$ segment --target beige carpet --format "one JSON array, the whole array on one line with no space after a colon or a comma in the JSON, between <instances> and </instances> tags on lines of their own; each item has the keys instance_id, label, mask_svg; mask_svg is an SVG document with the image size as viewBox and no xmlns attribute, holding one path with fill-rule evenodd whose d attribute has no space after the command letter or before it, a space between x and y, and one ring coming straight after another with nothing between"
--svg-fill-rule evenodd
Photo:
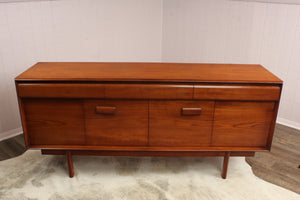
<instances>
[{"instance_id":1,"label":"beige carpet","mask_svg":"<svg viewBox=\"0 0 300 200\"><path fill-rule=\"evenodd\" d=\"M300 200L300 195L264 181L253 175L250 166L246 163L244 158L231 158L229 166L228 179L224 180L220 177L220 171L222 163L222 159L209 157L203 158L192 158L138 157L116 157L74 156L75 178L69 179L66 168L66 161L64 156L59 156L41 155L39 151L35 151L31 150L18 157L0 162L0 199L15 199L19 200L44 199L58 200L67 199L86 199L109 200L113 199L144 200L162 200L167 199L194 200L238 200L242 199L247 200Z\"/></svg>"}]
</instances>

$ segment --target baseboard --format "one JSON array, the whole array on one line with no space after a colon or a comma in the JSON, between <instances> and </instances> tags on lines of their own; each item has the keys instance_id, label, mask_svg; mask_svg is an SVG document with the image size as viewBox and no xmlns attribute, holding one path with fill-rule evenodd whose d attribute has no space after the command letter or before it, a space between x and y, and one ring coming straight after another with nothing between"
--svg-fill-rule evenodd
<instances>
[{"instance_id":1,"label":"baseboard","mask_svg":"<svg viewBox=\"0 0 300 200\"><path fill-rule=\"evenodd\" d=\"M18 128L4 132L0 133L0 141L10 138L23 133L23 131L21 127L19 128Z\"/></svg>"},{"instance_id":2,"label":"baseboard","mask_svg":"<svg viewBox=\"0 0 300 200\"><path fill-rule=\"evenodd\" d=\"M279 117L277 119L277 123L290 127L296 129L300 130L300 123L289 120Z\"/></svg>"}]
</instances>

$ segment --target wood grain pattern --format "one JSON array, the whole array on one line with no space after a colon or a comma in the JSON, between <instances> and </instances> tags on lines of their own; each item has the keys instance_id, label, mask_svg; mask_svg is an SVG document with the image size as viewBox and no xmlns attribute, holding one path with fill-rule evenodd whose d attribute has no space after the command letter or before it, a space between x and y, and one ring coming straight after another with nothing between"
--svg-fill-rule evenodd
<instances>
[{"instance_id":1,"label":"wood grain pattern","mask_svg":"<svg viewBox=\"0 0 300 200\"><path fill-rule=\"evenodd\" d=\"M206 64L184 63L82 63L58 62L54 63L48 62L43 63L38 63L17 77L16 78L17 81L131 81L176 82L219 82L242 83L282 83L282 81L260 65L230 64Z\"/></svg>"},{"instance_id":2,"label":"wood grain pattern","mask_svg":"<svg viewBox=\"0 0 300 200\"><path fill-rule=\"evenodd\" d=\"M274 109L274 102L236 102L216 101L214 119L214 125L212 141L212 146L256 146L267 147L267 139L269 132L273 115Z\"/></svg>"},{"instance_id":3,"label":"wood grain pattern","mask_svg":"<svg viewBox=\"0 0 300 200\"><path fill-rule=\"evenodd\" d=\"M256 151L269 151L272 138L272 132L277 113L278 104L280 96L282 81L259 65L207 64L157 63L39 63L16 78L18 93L21 102L20 107L23 111L23 123L28 142L30 148L47 149L49 154L55 150L65 150L68 156L70 177L74 175L71 163L71 155L73 151L85 153L104 154L165 156L170 155L177 156L184 155L199 156L203 155L224 156L224 165L222 177L226 177L229 155L251 155Z\"/></svg>"},{"instance_id":4,"label":"wood grain pattern","mask_svg":"<svg viewBox=\"0 0 300 200\"><path fill-rule=\"evenodd\" d=\"M21 97L32 98L104 98L104 85L102 84L87 84L83 83L79 84L71 83L39 83L31 84L33 83L28 84L28 83L24 84L20 83L21 84L17 84L18 95Z\"/></svg>"},{"instance_id":5,"label":"wood grain pattern","mask_svg":"<svg viewBox=\"0 0 300 200\"><path fill-rule=\"evenodd\" d=\"M148 141L148 101L105 100L84 100L85 113L86 135L86 145L102 145L106 146L115 145L127 145L138 146L147 145ZM98 106L109 107L116 107L114 115L100 115L95 112L95 108Z\"/></svg>"},{"instance_id":6,"label":"wood grain pattern","mask_svg":"<svg viewBox=\"0 0 300 200\"><path fill-rule=\"evenodd\" d=\"M180 84L105 84L105 98L110 98L133 99L192 99L193 97L193 85L191 84L184 84L186 85Z\"/></svg>"},{"instance_id":7,"label":"wood grain pattern","mask_svg":"<svg viewBox=\"0 0 300 200\"><path fill-rule=\"evenodd\" d=\"M198 146L210 146L213 114L214 105L214 101L156 101L152 100L149 104L149 145L152 146L191 146L189 147ZM181 114L182 108L191 107L201 108L202 111L201 115L188 116L184 116Z\"/></svg>"},{"instance_id":8,"label":"wood grain pattern","mask_svg":"<svg viewBox=\"0 0 300 200\"><path fill-rule=\"evenodd\" d=\"M95 98L118 99L193 99L216 100L279 100L281 88L278 86L260 86L238 85L203 85L196 84L195 86L192 84L119 84L104 83L100 84L93 83L89 84L85 83L78 84L74 83L38 83L34 84L30 83L19 83L17 86L19 96L23 98L81 98Z\"/></svg>"},{"instance_id":9,"label":"wood grain pattern","mask_svg":"<svg viewBox=\"0 0 300 200\"><path fill-rule=\"evenodd\" d=\"M81 145L85 144L84 129L83 111L83 107L81 102L76 100L61 100L57 99L53 100L43 99L23 99L24 112L26 116L26 124L28 133L29 141L28 146L35 145Z\"/></svg>"},{"instance_id":10,"label":"wood grain pattern","mask_svg":"<svg viewBox=\"0 0 300 200\"><path fill-rule=\"evenodd\" d=\"M194 87L194 99L198 99L219 100L258 100L262 101L267 100L279 100L281 88L278 86L261 86L239 85L197 85L197 83Z\"/></svg>"}]
</instances>

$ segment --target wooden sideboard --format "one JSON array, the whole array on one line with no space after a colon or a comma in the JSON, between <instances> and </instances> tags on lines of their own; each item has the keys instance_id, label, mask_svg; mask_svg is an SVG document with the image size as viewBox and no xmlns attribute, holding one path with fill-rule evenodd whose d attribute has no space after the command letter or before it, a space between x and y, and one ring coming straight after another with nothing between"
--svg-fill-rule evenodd
<instances>
[{"instance_id":1,"label":"wooden sideboard","mask_svg":"<svg viewBox=\"0 0 300 200\"><path fill-rule=\"evenodd\" d=\"M271 146L278 108L282 86L282 81L260 65L222 64L147 63L53 63L38 63L20 75L15 79L25 139L27 148L34 149L41 149L43 154L67 154L70 178L74 175L72 155L161 156L224 156L222 177L226 178L229 156L253 156L256 151L269 151Z\"/></svg>"}]
</instances>

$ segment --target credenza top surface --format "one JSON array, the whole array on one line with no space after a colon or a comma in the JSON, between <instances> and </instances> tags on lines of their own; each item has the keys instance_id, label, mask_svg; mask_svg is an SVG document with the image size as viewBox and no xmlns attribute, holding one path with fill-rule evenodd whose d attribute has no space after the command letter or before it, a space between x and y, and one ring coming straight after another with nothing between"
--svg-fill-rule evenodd
<instances>
[{"instance_id":1,"label":"credenza top surface","mask_svg":"<svg viewBox=\"0 0 300 200\"><path fill-rule=\"evenodd\" d=\"M194 82L209 83L213 82L218 83L267 83L282 84L281 80L266 69L260 65L240 64L207 64L185 63L115 63L71 62L39 62L27 70L23 73L16 77L16 81L92 81L135 82L186 82Z\"/></svg>"}]
</instances>

